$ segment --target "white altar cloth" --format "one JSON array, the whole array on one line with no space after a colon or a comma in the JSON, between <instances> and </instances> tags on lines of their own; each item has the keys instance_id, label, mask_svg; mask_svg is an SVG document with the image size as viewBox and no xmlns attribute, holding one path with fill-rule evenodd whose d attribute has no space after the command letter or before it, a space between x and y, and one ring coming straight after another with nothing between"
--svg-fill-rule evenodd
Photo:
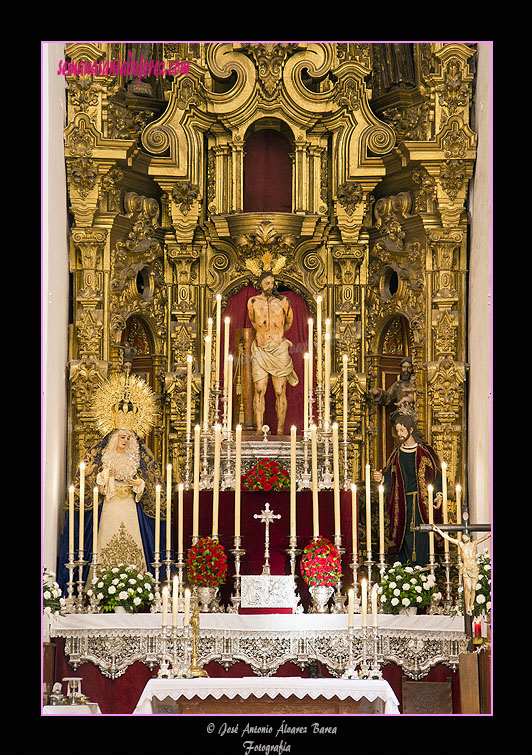
<instances>
[{"instance_id":1,"label":"white altar cloth","mask_svg":"<svg viewBox=\"0 0 532 755\"><path fill-rule=\"evenodd\" d=\"M365 698L372 702L378 698L384 700L384 714L399 714L399 702L388 682L379 680L327 679L329 678L314 679L291 677L245 677L230 679L209 678L187 679L153 679L149 680L134 710L134 714L152 714L152 698L163 700L168 696L175 700L184 697L188 700L195 697L205 699L210 696L219 699L224 695L231 699L237 696L247 699L252 696L259 698L267 696L273 699L280 696L286 699L293 695L300 699L307 697L314 699L322 696L328 699L338 698L340 700L351 698L358 701Z\"/></svg>"},{"instance_id":2,"label":"white altar cloth","mask_svg":"<svg viewBox=\"0 0 532 755\"><path fill-rule=\"evenodd\" d=\"M240 615L232 613L201 613L200 618L200 629L250 632L275 631L312 631L347 630L348 614L262 614ZM138 629L159 631L161 627L161 614L115 614L104 613L100 614L72 614L51 617L50 636L63 636L64 632L80 630L123 630ZM409 616L385 614L378 614L378 626L383 629L407 631L464 632L464 621L462 616L430 615L419 615ZM361 614L354 614L354 629L361 629ZM183 613L178 618L178 629L183 627ZM171 615L168 614L168 626L171 627ZM371 615L368 615L368 625L371 626Z\"/></svg>"}]
</instances>

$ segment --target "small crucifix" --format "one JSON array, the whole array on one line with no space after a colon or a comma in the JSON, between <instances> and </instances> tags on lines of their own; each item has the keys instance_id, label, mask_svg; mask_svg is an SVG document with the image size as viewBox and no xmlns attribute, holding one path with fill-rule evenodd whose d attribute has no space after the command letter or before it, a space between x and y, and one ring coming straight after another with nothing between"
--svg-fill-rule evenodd
<instances>
[{"instance_id":1,"label":"small crucifix","mask_svg":"<svg viewBox=\"0 0 532 755\"><path fill-rule=\"evenodd\" d=\"M467 511L462 514L463 524L432 525L428 524L419 525L416 529L423 532L435 531L450 542L457 545L459 551L461 562L460 570L464 592L464 614L465 632L469 639L470 650L472 650L472 615L475 597L476 584L478 580L478 568L476 558L476 549L479 544L491 536L491 524L468 524L469 516ZM471 539L470 532L486 532L487 534L476 540ZM462 533L462 538L451 538L449 533Z\"/></svg>"},{"instance_id":2,"label":"small crucifix","mask_svg":"<svg viewBox=\"0 0 532 755\"><path fill-rule=\"evenodd\" d=\"M265 509L259 514L255 514L254 518L260 520L265 526L265 562L262 571L262 575L270 575L269 554L269 527L274 519L280 519L281 515L272 513L274 512L270 510L269 502L265 502Z\"/></svg>"}]
</instances>

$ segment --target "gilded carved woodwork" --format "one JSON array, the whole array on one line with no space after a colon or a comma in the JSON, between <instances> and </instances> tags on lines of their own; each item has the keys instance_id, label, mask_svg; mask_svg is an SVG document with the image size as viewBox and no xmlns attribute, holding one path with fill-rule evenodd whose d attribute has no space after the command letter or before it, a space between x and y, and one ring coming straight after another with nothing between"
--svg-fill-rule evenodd
<instances>
[{"instance_id":1,"label":"gilded carved woodwork","mask_svg":"<svg viewBox=\"0 0 532 755\"><path fill-rule=\"evenodd\" d=\"M322 295L333 322L333 417L340 416L342 354L348 355L350 453L354 480L359 481L365 460L376 461L378 416L366 393L379 379L379 361L389 322L400 315L408 323L409 347L417 377L416 404L422 430L450 466L452 480L463 482L466 380L467 200L476 154L476 136L470 128L476 45L459 43L150 43L151 55L182 62L181 73L132 85L134 78L122 75L66 75L67 123L64 134L69 208L72 217L70 265L74 301L70 351L71 461L74 466L89 443L91 426L85 407L103 377L121 368L123 336L131 317L141 317L153 341L154 388L163 409L155 434L166 460L177 464L183 456L186 356L193 355L193 417L201 403L202 343L217 293L223 301L256 279L245 261L265 252L286 257L278 280L304 297L313 314L317 294ZM279 129L290 141L292 212L244 213L244 159L248 135L261 128ZM65 47L70 60L110 60L141 52L128 43L72 43Z\"/></svg>"}]
</instances>

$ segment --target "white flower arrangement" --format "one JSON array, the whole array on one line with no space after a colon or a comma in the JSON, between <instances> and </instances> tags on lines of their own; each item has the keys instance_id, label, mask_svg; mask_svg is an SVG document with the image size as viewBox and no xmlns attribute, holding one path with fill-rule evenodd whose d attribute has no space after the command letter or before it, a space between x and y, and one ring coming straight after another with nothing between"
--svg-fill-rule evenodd
<instances>
[{"instance_id":1,"label":"white flower arrangement","mask_svg":"<svg viewBox=\"0 0 532 755\"><path fill-rule=\"evenodd\" d=\"M65 599L62 596L61 590L55 579L56 574L45 567L43 569L43 614L48 615L61 615L66 603Z\"/></svg>"},{"instance_id":2,"label":"white flower arrangement","mask_svg":"<svg viewBox=\"0 0 532 755\"><path fill-rule=\"evenodd\" d=\"M150 573L139 571L135 565L120 564L109 569L104 567L101 571L98 579L92 587L87 590L89 597L95 596L103 612L112 612L116 606L123 606L129 613L135 613L147 608L153 601L155 592L154 579Z\"/></svg>"},{"instance_id":3,"label":"white flower arrangement","mask_svg":"<svg viewBox=\"0 0 532 755\"><path fill-rule=\"evenodd\" d=\"M439 594L435 592L436 582L433 575L424 571L421 566L406 566L397 561L384 572L380 585L380 602L385 613L399 614L403 609L430 605L433 597L437 598Z\"/></svg>"}]
</instances>

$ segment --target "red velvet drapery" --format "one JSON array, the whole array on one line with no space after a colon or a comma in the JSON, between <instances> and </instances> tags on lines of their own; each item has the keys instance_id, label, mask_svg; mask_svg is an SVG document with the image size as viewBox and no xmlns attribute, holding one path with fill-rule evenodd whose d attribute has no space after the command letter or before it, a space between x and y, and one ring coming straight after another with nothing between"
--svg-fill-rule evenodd
<instances>
[{"instance_id":1,"label":"red velvet drapery","mask_svg":"<svg viewBox=\"0 0 532 755\"><path fill-rule=\"evenodd\" d=\"M308 325L309 311L305 301L298 293L291 291L286 291L282 294L289 299L294 316L291 328L286 332L285 336L292 344L289 350L293 363L295 371L299 378L299 384L295 386L287 385L286 391L288 407L284 429L285 434L289 434L291 425L295 425L298 429L298 434L302 434L303 426L303 400L304 374L303 370L304 354L308 347ZM229 353L236 356L235 329L252 327L247 310L247 300L260 291L248 284L229 299L222 315L221 344L220 355L224 354L224 330L223 323L225 316L230 318L229 341L230 339ZM266 395L266 407L264 422L271 428L271 432L275 433L277 426L277 421L275 409L275 395L270 379ZM223 381L223 365L220 369L220 380Z\"/></svg>"},{"instance_id":2,"label":"red velvet drapery","mask_svg":"<svg viewBox=\"0 0 532 755\"><path fill-rule=\"evenodd\" d=\"M286 137L278 131L270 129L262 129L252 134L246 139L244 156L243 173L243 206L244 212L292 212L292 160L290 156L291 148L290 143Z\"/></svg>"}]
</instances>

